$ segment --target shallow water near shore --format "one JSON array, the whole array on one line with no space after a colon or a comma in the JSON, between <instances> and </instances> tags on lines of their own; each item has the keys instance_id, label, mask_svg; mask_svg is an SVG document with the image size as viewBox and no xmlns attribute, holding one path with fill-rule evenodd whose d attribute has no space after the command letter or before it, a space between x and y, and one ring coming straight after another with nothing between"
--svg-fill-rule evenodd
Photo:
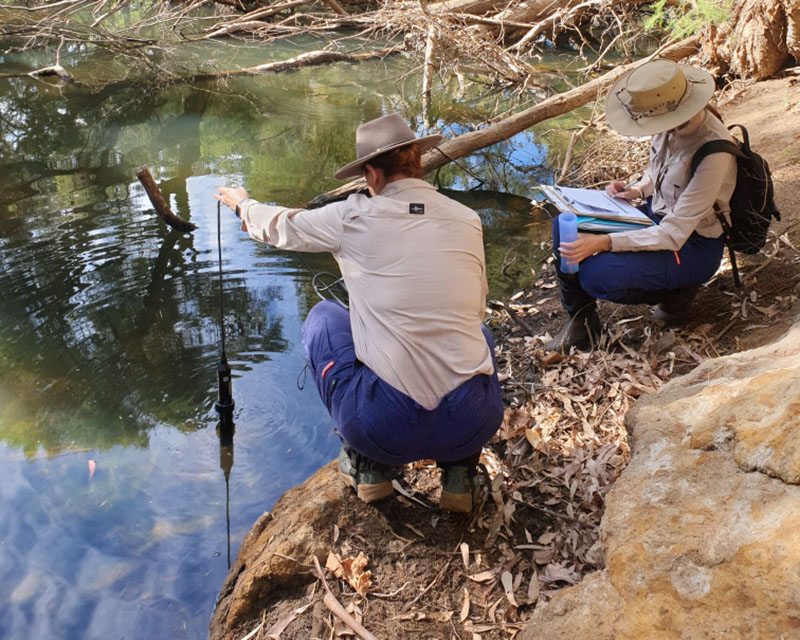
<instances>
[{"instance_id":1,"label":"shallow water near shore","mask_svg":"<svg viewBox=\"0 0 800 640\"><path fill-rule=\"evenodd\" d=\"M260 200L296 206L338 185L332 171L352 159L353 131L358 123L396 109L422 130L416 76L395 80L406 71L404 59L320 68L193 87L181 83L164 89L109 81L108 61L65 51L61 63L73 69L79 84L58 85L28 78L1 78L0 198L0 638L203 638L231 556L256 518L284 492L335 456L339 444L312 382L300 389L304 359L300 336L302 320L316 300L307 269L295 253L274 250L248 240L228 210L221 217L227 352L233 372L236 432L233 451L220 447L213 408L220 334L215 187L240 183ZM544 256L549 222L529 216L530 186L548 180L548 146L530 130L485 154L440 171L438 184L479 212L484 222L491 296L501 297L526 284ZM433 98L432 120L449 136L484 120L486 101L453 100L444 87ZM133 171L147 164L175 213L199 225L192 234L170 231L157 219ZM191 51L225 68L264 60L265 46L240 49L210 45ZM47 63L46 55L0 54L0 72L22 71ZM318 47L312 40L271 45L268 56L275 60ZM305 256L314 271L336 269L329 255Z\"/></svg>"}]
</instances>

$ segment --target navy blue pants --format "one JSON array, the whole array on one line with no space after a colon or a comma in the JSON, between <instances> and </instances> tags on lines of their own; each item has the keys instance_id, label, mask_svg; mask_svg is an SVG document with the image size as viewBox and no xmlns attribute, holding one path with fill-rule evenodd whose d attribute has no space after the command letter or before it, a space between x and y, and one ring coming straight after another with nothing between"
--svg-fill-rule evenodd
<instances>
[{"instance_id":1,"label":"navy blue pants","mask_svg":"<svg viewBox=\"0 0 800 640\"><path fill-rule=\"evenodd\" d=\"M580 263L578 274L581 288L591 297L620 303L659 302L659 292L702 284L711 278L718 269L722 259L724 244L723 238L707 238L693 232L678 252L664 250L648 251L602 252L586 258ZM560 245L557 216L552 223L554 249ZM651 210L649 203L639 208L657 224L661 221ZM640 292L653 292L653 297L642 296ZM557 269L561 260L557 260Z\"/></svg>"},{"instance_id":2,"label":"navy blue pants","mask_svg":"<svg viewBox=\"0 0 800 640\"><path fill-rule=\"evenodd\" d=\"M310 312L303 326L303 340L310 369L322 399L332 418L337 432L347 444L364 456L386 465L399 465L423 459L432 459L442 462L462 460L478 453L499 428L503 417L503 405L497 375L476 375L445 395L435 410L427 410L408 396L386 383L356 358L348 310L334 301L326 300L317 304ZM488 331L482 328L488 344L493 351L493 341Z\"/></svg>"}]
</instances>

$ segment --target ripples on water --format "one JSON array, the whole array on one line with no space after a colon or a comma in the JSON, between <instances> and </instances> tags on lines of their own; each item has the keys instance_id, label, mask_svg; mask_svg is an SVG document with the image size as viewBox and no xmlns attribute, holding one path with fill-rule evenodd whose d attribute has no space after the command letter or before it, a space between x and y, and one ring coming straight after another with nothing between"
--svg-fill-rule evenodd
<instances>
[{"instance_id":1,"label":"ripples on water","mask_svg":"<svg viewBox=\"0 0 800 640\"><path fill-rule=\"evenodd\" d=\"M29 79L0 80L0 160L6 170L0 173L0 520L0 638L204 638L215 598L227 570L226 492L213 411L219 341L215 186L244 183L258 199L295 205L337 185L332 171L352 159L352 135L357 123L393 109L419 120L418 112L395 81L401 61L373 65L341 66L234 82L231 87L173 87L164 91L93 85L90 62L84 59L77 72L88 74L82 85L56 87ZM302 392L295 384L304 362L299 325L315 299L307 273L294 255L259 246L245 238L231 212L223 212L225 319L236 409L237 428L230 484L232 553L252 523L280 494L336 455L338 443L311 381ZM521 284L538 258L527 249L546 235L547 221L529 219L526 200L477 193L465 198L484 218L493 292ZM133 175L138 164L148 164L175 212L199 225L191 235L165 230ZM541 162L544 150L526 133L512 149L515 161ZM495 276L511 247L521 251L514 276ZM315 270L333 269L329 256L308 257ZM26 68L24 57L5 56L0 66ZM451 172L444 184L463 185L466 176Z\"/></svg>"}]
</instances>

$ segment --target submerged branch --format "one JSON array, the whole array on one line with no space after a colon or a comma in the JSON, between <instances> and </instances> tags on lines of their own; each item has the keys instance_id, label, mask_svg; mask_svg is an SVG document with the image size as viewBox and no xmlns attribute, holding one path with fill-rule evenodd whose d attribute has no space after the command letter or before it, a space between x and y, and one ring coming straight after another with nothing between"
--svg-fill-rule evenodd
<instances>
[{"instance_id":1,"label":"submerged branch","mask_svg":"<svg viewBox=\"0 0 800 640\"><path fill-rule=\"evenodd\" d=\"M385 57L403 50L402 45L378 50L361 53L346 53L322 50L305 53L290 59L266 63L259 65L242 69L192 75L191 81L217 79L247 75L254 75L279 72L306 67L339 62L356 62Z\"/></svg>"}]
</instances>

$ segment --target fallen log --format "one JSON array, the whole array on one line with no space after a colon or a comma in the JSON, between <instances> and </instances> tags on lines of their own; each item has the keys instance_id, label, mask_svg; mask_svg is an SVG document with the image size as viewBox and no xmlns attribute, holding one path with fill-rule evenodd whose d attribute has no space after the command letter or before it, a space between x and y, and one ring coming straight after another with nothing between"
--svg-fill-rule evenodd
<instances>
[{"instance_id":1,"label":"fallen log","mask_svg":"<svg viewBox=\"0 0 800 640\"><path fill-rule=\"evenodd\" d=\"M28 73L27 75L33 77L57 76L64 80L71 81L72 77L66 69L59 64L54 64L54 65L34 70Z\"/></svg>"},{"instance_id":2,"label":"fallen log","mask_svg":"<svg viewBox=\"0 0 800 640\"><path fill-rule=\"evenodd\" d=\"M191 231L197 228L195 224L185 220L176 215L171 211L148 169L144 166L141 166L136 169L136 175L146 192L152 204L160 218L169 226L180 231Z\"/></svg>"},{"instance_id":3,"label":"fallen log","mask_svg":"<svg viewBox=\"0 0 800 640\"><path fill-rule=\"evenodd\" d=\"M474 15L483 15L492 12L503 10L511 4L510 0L445 0L427 6L428 11L434 14L464 13Z\"/></svg>"},{"instance_id":4,"label":"fallen log","mask_svg":"<svg viewBox=\"0 0 800 640\"><path fill-rule=\"evenodd\" d=\"M358 62L366 60L385 57L403 50L403 46L397 46L360 53L347 53L322 50L305 53L290 59L266 63L259 65L242 69L218 72L197 74L191 77L192 81L226 78L236 76L272 73L337 62Z\"/></svg>"},{"instance_id":5,"label":"fallen log","mask_svg":"<svg viewBox=\"0 0 800 640\"><path fill-rule=\"evenodd\" d=\"M601 97L608 88L621 76L642 63L655 57L659 57L677 61L697 52L699 40L697 36L693 36L656 52L642 60L618 67L576 88L548 98L531 107L479 130L463 134L441 143L425 154L422 159L424 175L455 160L508 138L540 122L568 112ZM340 199L346 195L364 188L364 181L360 179L316 197L308 206L316 207L330 201Z\"/></svg>"}]
</instances>

